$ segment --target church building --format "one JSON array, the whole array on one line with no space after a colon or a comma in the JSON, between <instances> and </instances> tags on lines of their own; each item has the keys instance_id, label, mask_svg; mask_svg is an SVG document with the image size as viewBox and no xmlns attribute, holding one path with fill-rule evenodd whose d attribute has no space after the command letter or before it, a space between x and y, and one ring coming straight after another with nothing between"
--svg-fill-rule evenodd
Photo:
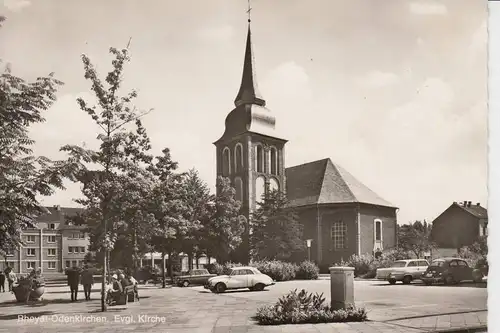
<instances>
[{"instance_id":1,"label":"church building","mask_svg":"<svg viewBox=\"0 0 500 333\"><path fill-rule=\"evenodd\" d=\"M285 191L291 206L296 209L303 227L304 239L312 239L311 260L321 265L328 265L347 259L354 254L372 253L396 246L397 208L380 197L339 166L328 158L296 166L286 168L285 159L285 148L287 140L276 133L275 128L276 120L257 88L250 22L249 19L241 85L234 103L235 107L226 117L224 134L214 143L216 150L217 176L229 177L236 192L236 199L242 202L242 213L248 220L267 188ZM244 239L248 240L248 233Z\"/></svg>"}]
</instances>

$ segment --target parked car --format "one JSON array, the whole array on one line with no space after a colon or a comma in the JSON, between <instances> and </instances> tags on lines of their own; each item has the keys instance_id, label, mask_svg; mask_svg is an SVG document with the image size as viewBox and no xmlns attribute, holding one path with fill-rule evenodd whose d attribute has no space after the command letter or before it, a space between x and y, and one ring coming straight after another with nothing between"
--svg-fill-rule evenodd
<instances>
[{"instance_id":1,"label":"parked car","mask_svg":"<svg viewBox=\"0 0 500 333\"><path fill-rule=\"evenodd\" d=\"M422 274L427 268L429 265L428 261L423 259L408 259L406 260L401 260L395 261L391 267L387 268L380 268L376 270L376 278L380 280L385 280L394 285L398 281L402 281L403 284L410 284L413 280L417 280L421 278Z\"/></svg>"},{"instance_id":2,"label":"parked car","mask_svg":"<svg viewBox=\"0 0 500 333\"><path fill-rule=\"evenodd\" d=\"M187 287L190 285L205 285L210 278L217 276L216 274L210 274L207 269L193 269L186 275L174 276L174 283L180 287Z\"/></svg>"},{"instance_id":3,"label":"parked car","mask_svg":"<svg viewBox=\"0 0 500 333\"><path fill-rule=\"evenodd\" d=\"M483 282L483 275L480 270L471 268L465 260L458 258L441 258L432 261L431 264L424 273L421 278L426 285L430 285L434 283L456 284L462 281L466 281Z\"/></svg>"},{"instance_id":4,"label":"parked car","mask_svg":"<svg viewBox=\"0 0 500 333\"><path fill-rule=\"evenodd\" d=\"M226 290L231 289L240 289L247 288L253 291L262 291L265 287L270 286L275 284L274 280L270 277L262 273L257 269L253 267L236 267L232 268L229 275L222 275L210 278L205 286L205 289L209 289L213 292L218 293L222 293Z\"/></svg>"}]
</instances>

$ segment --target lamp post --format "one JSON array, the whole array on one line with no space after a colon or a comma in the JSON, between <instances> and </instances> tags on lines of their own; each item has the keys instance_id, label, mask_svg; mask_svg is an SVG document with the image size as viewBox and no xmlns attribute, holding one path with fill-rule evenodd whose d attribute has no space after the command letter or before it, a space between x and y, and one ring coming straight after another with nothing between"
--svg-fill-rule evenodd
<instances>
[{"instance_id":1,"label":"lamp post","mask_svg":"<svg viewBox=\"0 0 500 333\"><path fill-rule=\"evenodd\" d=\"M311 246L313 239L307 239L306 242L307 247L308 251L308 261L311 261Z\"/></svg>"}]
</instances>

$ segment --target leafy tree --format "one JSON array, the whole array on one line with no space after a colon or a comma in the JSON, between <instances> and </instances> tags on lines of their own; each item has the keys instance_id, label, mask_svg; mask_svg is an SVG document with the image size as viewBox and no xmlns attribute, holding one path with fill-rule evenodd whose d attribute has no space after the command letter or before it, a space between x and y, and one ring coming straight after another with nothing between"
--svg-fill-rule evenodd
<instances>
[{"instance_id":1,"label":"leafy tree","mask_svg":"<svg viewBox=\"0 0 500 333\"><path fill-rule=\"evenodd\" d=\"M431 225L424 221L424 223L417 221L416 222L399 226L398 227L398 246L404 250L413 253L418 258L423 257L424 253L430 251L435 247L431 239Z\"/></svg>"},{"instance_id":2,"label":"leafy tree","mask_svg":"<svg viewBox=\"0 0 500 333\"><path fill-rule=\"evenodd\" d=\"M288 201L284 193L280 191L272 190L265 193L262 201L252 218L252 232L251 237L252 255L254 259L260 260L264 259L277 260L289 260L294 254L305 250L297 214L293 209L288 206Z\"/></svg>"},{"instance_id":3,"label":"leafy tree","mask_svg":"<svg viewBox=\"0 0 500 333\"><path fill-rule=\"evenodd\" d=\"M153 158L147 153L151 149L149 140L140 118L148 113L137 109L132 103L137 94L134 90L124 95L119 94L123 78L124 65L130 60L128 49L109 48L113 58L112 69L102 81L87 55L82 55L85 77L90 83L96 102L94 106L80 97L77 101L81 109L91 117L100 129L97 139L100 143L99 148L95 150L76 145L66 145L60 149L70 154L68 161L82 165L76 176L76 180L82 183L83 198L74 200L85 208L84 218L91 228L93 247L101 252L103 260L103 277L107 277L108 271L109 252L113 249L119 231L125 229L132 219L135 223L140 214L134 206L132 217L127 216L129 204L148 190L147 183L144 187L138 185L149 177L145 167ZM101 303L102 311L106 311L105 296L105 283L101 290Z\"/></svg>"},{"instance_id":4,"label":"leafy tree","mask_svg":"<svg viewBox=\"0 0 500 333\"><path fill-rule=\"evenodd\" d=\"M38 196L48 196L52 194L55 188L64 189L62 180L65 175L69 177L78 166L73 163L54 162L44 156L34 156L32 149L35 142L29 136L29 128L34 124L44 122L43 114L56 100L56 92L62 82L56 79L52 73L44 77L38 77L34 82L28 82L12 74L8 64L0 75L0 256L15 249L22 243L20 235L23 229L34 227L36 217L46 212L45 208L38 201ZM0 17L0 22L4 21L4 17Z\"/></svg>"},{"instance_id":5,"label":"leafy tree","mask_svg":"<svg viewBox=\"0 0 500 333\"><path fill-rule=\"evenodd\" d=\"M206 236L203 242L203 247L207 256L216 258L218 262L223 263L229 260L230 254L242 243L242 236L245 230L246 220L240 213L241 203L235 199L235 189L231 186L230 179L218 176L216 183L217 189L217 194L213 196L208 204L209 216L208 220L204 224L204 232Z\"/></svg>"}]
</instances>

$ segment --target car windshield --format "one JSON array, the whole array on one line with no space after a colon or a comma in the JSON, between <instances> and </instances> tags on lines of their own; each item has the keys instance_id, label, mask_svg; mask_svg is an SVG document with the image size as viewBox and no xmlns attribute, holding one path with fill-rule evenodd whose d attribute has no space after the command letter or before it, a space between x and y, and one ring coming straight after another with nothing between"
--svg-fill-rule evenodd
<instances>
[{"instance_id":1,"label":"car windshield","mask_svg":"<svg viewBox=\"0 0 500 333\"><path fill-rule=\"evenodd\" d=\"M240 270L232 270L230 274L231 275L239 275Z\"/></svg>"},{"instance_id":2,"label":"car windshield","mask_svg":"<svg viewBox=\"0 0 500 333\"><path fill-rule=\"evenodd\" d=\"M444 266L445 262L441 260L436 260L432 262L431 265L431 266L440 267Z\"/></svg>"},{"instance_id":3,"label":"car windshield","mask_svg":"<svg viewBox=\"0 0 500 333\"><path fill-rule=\"evenodd\" d=\"M400 267L404 267L406 266L406 262L400 261L396 261L396 263L395 261L391 267L396 268Z\"/></svg>"},{"instance_id":4,"label":"car windshield","mask_svg":"<svg viewBox=\"0 0 500 333\"><path fill-rule=\"evenodd\" d=\"M253 268L254 275L255 274L262 274L257 268Z\"/></svg>"}]
</instances>

